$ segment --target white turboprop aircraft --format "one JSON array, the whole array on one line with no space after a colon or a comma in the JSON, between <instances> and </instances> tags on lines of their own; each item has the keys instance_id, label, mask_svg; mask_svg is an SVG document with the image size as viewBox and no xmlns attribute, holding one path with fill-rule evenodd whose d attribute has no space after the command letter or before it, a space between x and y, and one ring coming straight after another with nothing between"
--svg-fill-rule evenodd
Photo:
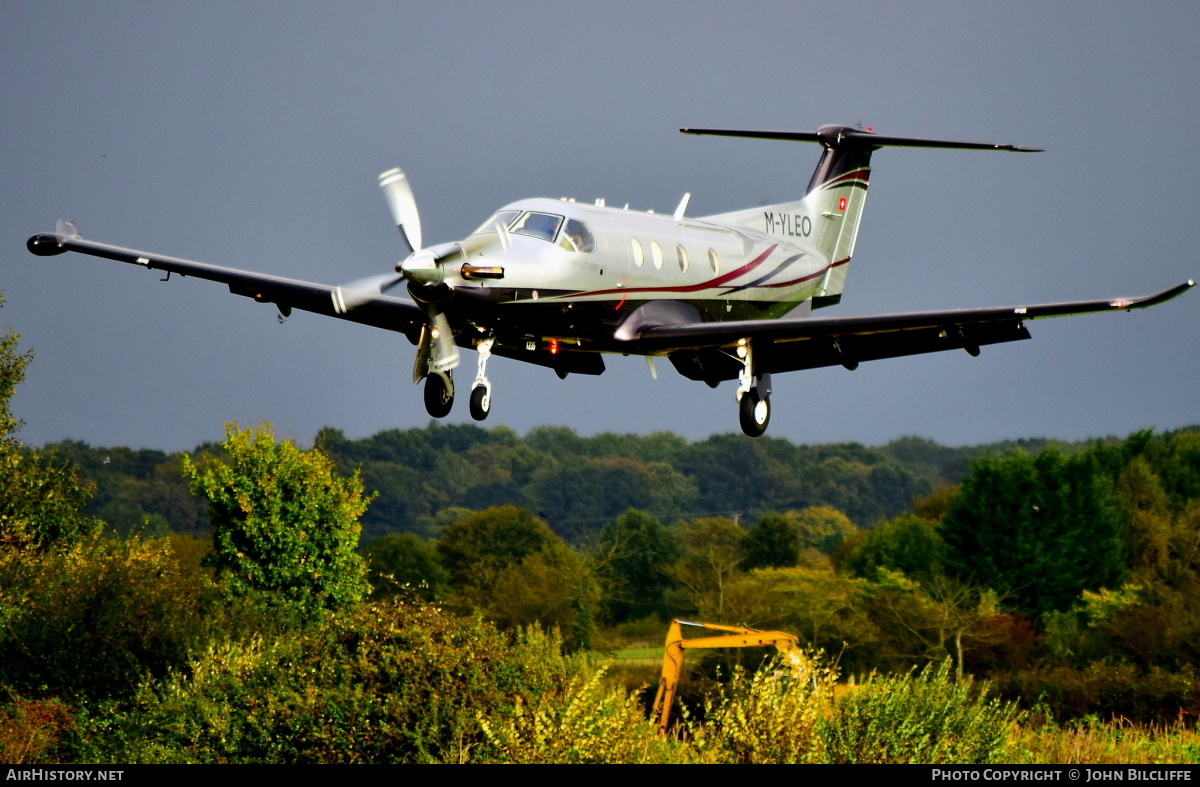
<instances>
[{"instance_id":1,"label":"white turboprop aircraft","mask_svg":"<svg viewBox=\"0 0 1200 787\"><path fill-rule=\"evenodd\" d=\"M26 246L41 257L73 251L227 284L231 292L276 305L284 319L295 308L403 333L417 348L414 382L425 379L424 401L432 417L448 415L456 395L452 371L460 362L459 347L477 350L478 365L470 396L470 413L477 421L488 417L493 396L485 365L493 354L552 368L558 375L603 373L603 353L631 354L667 358L683 376L712 385L736 379L741 427L750 437L763 434L770 419L771 374L834 365L854 369L863 361L959 348L977 356L983 345L1030 338L1024 322L1040 318L1147 307L1171 299L1194 285L1193 280L1150 296L1027 306L844 317L811 316L813 311L840 301L867 194L872 151L885 146L949 148L1035 152L1037 148L886 136L842 126L826 126L814 133L682 128L684 133L820 143L824 150L801 200L699 218L687 217L688 194L671 215L566 200L528 199L505 205L464 240L423 247L417 206L405 175L397 168L381 174L380 184L402 237L413 251L391 273L340 286L318 284L154 254L82 239L72 222L60 220L55 233L34 235ZM392 294L404 282L412 301Z\"/></svg>"}]
</instances>

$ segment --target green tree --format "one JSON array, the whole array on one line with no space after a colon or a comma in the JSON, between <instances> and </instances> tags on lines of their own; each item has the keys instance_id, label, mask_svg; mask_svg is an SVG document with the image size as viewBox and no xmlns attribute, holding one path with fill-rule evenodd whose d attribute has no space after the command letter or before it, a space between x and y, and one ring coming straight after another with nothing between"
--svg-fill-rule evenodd
<instances>
[{"instance_id":1,"label":"green tree","mask_svg":"<svg viewBox=\"0 0 1200 787\"><path fill-rule=\"evenodd\" d=\"M923 581L941 573L946 559L946 547L939 534L935 523L912 514L904 514L894 519L881 523L849 552L841 565L857 575L869 579L875 579L880 568L900 571L909 576Z\"/></svg>"},{"instance_id":2,"label":"green tree","mask_svg":"<svg viewBox=\"0 0 1200 787\"><path fill-rule=\"evenodd\" d=\"M835 572L828 560L814 565L760 569L736 576L730 583L726 596L726 613L730 619L758 628L783 630L798 635L808 649L822 649L834 655L841 653L841 661L852 667L858 665L860 651L871 646L877 635L859 598L865 581Z\"/></svg>"},{"instance_id":3,"label":"green tree","mask_svg":"<svg viewBox=\"0 0 1200 787\"><path fill-rule=\"evenodd\" d=\"M953 500L940 532L950 549L948 565L959 575L1010 594L1021 609L1039 614L1069 608L1083 590L1111 587L1120 582L1125 569L1126 522L1111 481L1091 452L1067 457L1054 450L1045 450L1036 458L1020 451L1006 458L986 458L978 462Z\"/></svg>"},{"instance_id":4,"label":"green tree","mask_svg":"<svg viewBox=\"0 0 1200 787\"><path fill-rule=\"evenodd\" d=\"M79 479L73 466L52 454L47 454L28 448L14 434L23 425L12 414L10 402L17 386L23 381L26 369L32 359L32 352L18 352L19 335L7 327L0 336L0 545L22 549L43 549L53 546L73 546L99 531L101 523L83 513L94 489L93 485ZM4 298L0 293L0 308Z\"/></svg>"},{"instance_id":5,"label":"green tree","mask_svg":"<svg viewBox=\"0 0 1200 787\"><path fill-rule=\"evenodd\" d=\"M598 600L596 583L587 560L558 538L543 548L500 570L492 583L491 591L486 597L476 598L475 605L488 618L506 629L538 623L549 628L558 628L565 636L567 644L574 648L590 648L595 631L592 612Z\"/></svg>"},{"instance_id":6,"label":"green tree","mask_svg":"<svg viewBox=\"0 0 1200 787\"><path fill-rule=\"evenodd\" d=\"M763 567L788 567L796 565L803 551L811 548L829 556L847 539L855 535L859 530L845 514L831 506L819 505L780 514L764 514L748 531L744 544L746 560L744 567L748 569Z\"/></svg>"},{"instance_id":7,"label":"green tree","mask_svg":"<svg viewBox=\"0 0 1200 787\"><path fill-rule=\"evenodd\" d=\"M529 486L529 497L558 533L573 539L595 532L605 522L631 507L649 509L653 507L656 479L647 467L632 459L608 457L599 459L570 459L556 467L541 471Z\"/></svg>"},{"instance_id":8,"label":"green tree","mask_svg":"<svg viewBox=\"0 0 1200 787\"><path fill-rule=\"evenodd\" d=\"M338 477L332 460L319 449L303 450L287 440L277 443L269 425L243 430L230 423L222 447L228 458L222 459L208 454L198 463L185 457L183 465L194 493L208 498L214 548L206 563L216 569L227 594L232 598L253 597L308 617L325 609L345 608L361 599L368 590L364 560L355 553L360 531L359 520L368 505L360 476Z\"/></svg>"},{"instance_id":9,"label":"green tree","mask_svg":"<svg viewBox=\"0 0 1200 787\"><path fill-rule=\"evenodd\" d=\"M514 506L500 506L472 514L446 527L437 544L437 552L452 579L455 605L465 609L474 609L504 627L514 627L535 622L560 627L572 646L588 647L594 630L592 615L599 596L593 566L554 533L544 521L533 516L528 510Z\"/></svg>"},{"instance_id":10,"label":"green tree","mask_svg":"<svg viewBox=\"0 0 1200 787\"><path fill-rule=\"evenodd\" d=\"M715 620L722 620L725 613L726 599L730 584L741 571L745 530L733 520L723 517L709 517L675 525L683 546L683 556L665 571L668 575L685 587L693 609Z\"/></svg>"},{"instance_id":11,"label":"green tree","mask_svg":"<svg viewBox=\"0 0 1200 787\"><path fill-rule=\"evenodd\" d=\"M409 586L422 598L429 601L441 600L448 595L450 575L441 564L432 543L412 533L390 533L372 541L364 552L371 574L370 579L374 590L373 597L383 597L396 594L402 587Z\"/></svg>"},{"instance_id":12,"label":"green tree","mask_svg":"<svg viewBox=\"0 0 1200 787\"><path fill-rule=\"evenodd\" d=\"M631 509L607 524L601 532L596 557L601 575L605 581L608 609L614 621L619 622L629 619L643 617L650 612L662 611L664 593L672 582L662 569L677 560L682 552L676 535L649 512Z\"/></svg>"},{"instance_id":13,"label":"green tree","mask_svg":"<svg viewBox=\"0 0 1200 787\"><path fill-rule=\"evenodd\" d=\"M499 506L475 513L446 527L436 547L443 566L450 572L452 582L457 588L474 587L487 594L500 571L555 542L558 538L545 522L533 516L528 510L514 506Z\"/></svg>"},{"instance_id":14,"label":"green tree","mask_svg":"<svg viewBox=\"0 0 1200 787\"><path fill-rule=\"evenodd\" d=\"M941 574L926 577L920 584L882 567L870 584L868 600L875 618L908 658L935 661L951 656L954 662L956 680L963 680L965 675L965 654L981 646L999 644L1007 634L1004 624L1007 618L999 610L999 598L993 590L968 585Z\"/></svg>"},{"instance_id":15,"label":"green tree","mask_svg":"<svg viewBox=\"0 0 1200 787\"><path fill-rule=\"evenodd\" d=\"M32 359L32 352L18 352L19 335L14 332L11 327L6 327L0 338L0 440L15 441L13 435L22 425L11 413L10 402L17 386L23 381L26 369ZM4 295L0 292L0 309L4 302Z\"/></svg>"},{"instance_id":16,"label":"green tree","mask_svg":"<svg viewBox=\"0 0 1200 787\"><path fill-rule=\"evenodd\" d=\"M765 514L747 532L742 544L745 558L743 566L747 569L762 568L791 567L797 564L801 547L801 538L798 527L785 516L778 514Z\"/></svg>"},{"instance_id":17,"label":"green tree","mask_svg":"<svg viewBox=\"0 0 1200 787\"><path fill-rule=\"evenodd\" d=\"M814 548L827 555L833 554L844 541L854 536L859 530L845 513L831 506L818 505L808 507L799 511L789 511L786 516L796 524L801 541L801 549Z\"/></svg>"}]
</instances>

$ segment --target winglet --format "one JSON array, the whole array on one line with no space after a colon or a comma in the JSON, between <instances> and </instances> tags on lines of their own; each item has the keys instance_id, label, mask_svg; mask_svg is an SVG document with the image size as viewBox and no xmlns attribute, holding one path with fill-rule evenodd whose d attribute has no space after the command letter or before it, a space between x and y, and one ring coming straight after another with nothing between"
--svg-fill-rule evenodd
<instances>
[{"instance_id":1,"label":"winglet","mask_svg":"<svg viewBox=\"0 0 1200 787\"><path fill-rule=\"evenodd\" d=\"M66 219L59 219L56 226L56 234L65 239L82 238L73 221Z\"/></svg>"}]
</instances>

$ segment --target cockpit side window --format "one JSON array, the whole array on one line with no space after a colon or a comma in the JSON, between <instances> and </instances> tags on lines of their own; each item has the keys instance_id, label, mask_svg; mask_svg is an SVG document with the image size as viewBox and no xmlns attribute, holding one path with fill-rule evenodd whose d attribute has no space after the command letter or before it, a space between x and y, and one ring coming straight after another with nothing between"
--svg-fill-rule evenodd
<instances>
[{"instance_id":1,"label":"cockpit side window","mask_svg":"<svg viewBox=\"0 0 1200 787\"><path fill-rule=\"evenodd\" d=\"M596 248L595 238L589 227L582 222L575 219L567 219L559 245L567 251L576 252L593 253Z\"/></svg>"},{"instance_id":2,"label":"cockpit side window","mask_svg":"<svg viewBox=\"0 0 1200 787\"><path fill-rule=\"evenodd\" d=\"M563 219L563 216L534 212L525 212L510 229L513 233L535 237L552 242Z\"/></svg>"},{"instance_id":3,"label":"cockpit side window","mask_svg":"<svg viewBox=\"0 0 1200 787\"><path fill-rule=\"evenodd\" d=\"M519 211L513 210L498 211L490 217L473 232L472 235L480 235L494 232L497 224L507 227L519 213Z\"/></svg>"}]
</instances>

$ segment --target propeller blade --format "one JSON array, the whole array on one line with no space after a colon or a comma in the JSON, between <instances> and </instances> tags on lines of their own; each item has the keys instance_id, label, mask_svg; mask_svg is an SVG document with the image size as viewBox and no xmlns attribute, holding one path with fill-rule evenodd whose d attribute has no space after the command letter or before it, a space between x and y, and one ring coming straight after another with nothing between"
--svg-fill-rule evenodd
<instances>
[{"instance_id":1,"label":"propeller blade","mask_svg":"<svg viewBox=\"0 0 1200 787\"><path fill-rule=\"evenodd\" d=\"M335 311L340 314L344 314L357 308L386 292L404 281L404 275L390 273L362 278L334 288L332 296Z\"/></svg>"},{"instance_id":2,"label":"propeller blade","mask_svg":"<svg viewBox=\"0 0 1200 787\"><path fill-rule=\"evenodd\" d=\"M395 222L403 237L414 252L422 249L422 236L418 209L407 177L401 169L395 168L382 173L379 177L379 183Z\"/></svg>"}]
</instances>

